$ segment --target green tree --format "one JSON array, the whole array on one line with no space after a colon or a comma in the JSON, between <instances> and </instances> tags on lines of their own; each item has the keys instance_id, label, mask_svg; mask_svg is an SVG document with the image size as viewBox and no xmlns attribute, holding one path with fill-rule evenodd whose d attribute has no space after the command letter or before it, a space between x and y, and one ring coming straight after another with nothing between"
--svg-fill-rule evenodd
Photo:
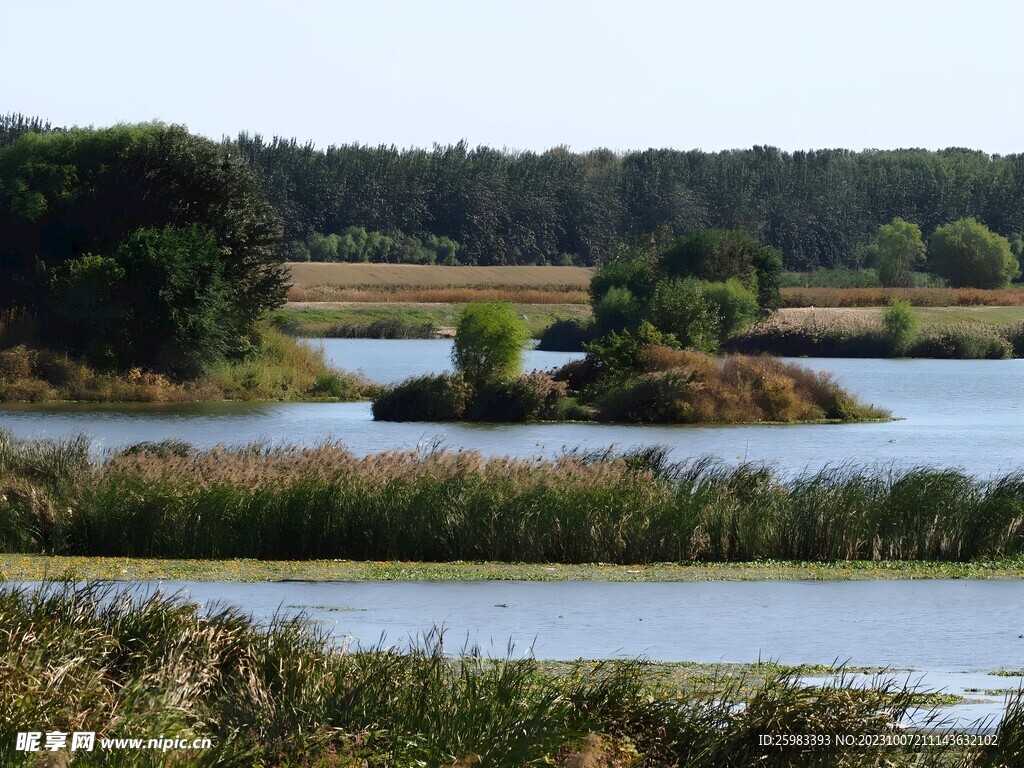
<instances>
[{"instance_id":1,"label":"green tree","mask_svg":"<svg viewBox=\"0 0 1024 768\"><path fill-rule=\"evenodd\" d=\"M896 299L892 299L889 305L883 311L883 335L893 357L902 357L912 344L917 330L918 322L909 302Z\"/></svg>"},{"instance_id":2,"label":"green tree","mask_svg":"<svg viewBox=\"0 0 1024 768\"><path fill-rule=\"evenodd\" d=\"M924 263L926 249L919 226L897 217L889 224L880 227L875 241L873 253L876 267L881 285L889 287L913 287L913 271Z\"/></svg>"},{"instance_id":3,"label":"green tree","mask_svg":"<svg viewBox=\"0 0 1024 768\"><path fill-rule=\"evenodd\" d=\"M464 308L458 321L452 354L452 360L455 367L467 380L476 386L513 379L521 373L523 348L530 336L529 329L507 303L472 303Z\"/></svg>"},{"instance_id":4,"label":"green tree","mask_svg":"<svg viewBox=\"0 0 1024 768\"><path fill-rule=\"evenodd\" d=\"M250 349L255 320L285 299L287 272L281 260L281 221L265 200L257 177L239 156L178 126L145 124L119 126L103 130L79 129L42 134L26 133L0 151L0 268L10 279L0 281L0 308L17 307L45 317L51 311L51 276L64 264L90 254L119 261L116 250L140 228L189 227L194 224L214 238L224 281L232 287L226 298L230 309L223 319L231 353L239 357Z\"/></svg>"},{"instance_id":5,"label":"green tree","mask_svg":"<svg viewBox=\"0 0 1024 768\"><path fill-rule=\"evenodd\" d=\"M972 287L989 289L1004 287L1019 274L1020 268L1007 239L993 232L974 218L964 218L936 229L929 242L928 255L930 270L935 274L946 279L952 287Z\"/></svg>"},{"instance_id":6,"label":"green tree","mask_svg":"<svg viewBox=\"0 0 1024 768\"><path fill-rule=\"evenodd\" d=\"M124 359L182 379L195 377L223 359L230 348L233 323L230 284L225 280L221 251L213 234L195 225L180 227L169 225L162 228L142 228L132 233L118 249L115 255L125 274L125 296L128 302L127 348L120 352Z\"/></svg>"},{"instance_id":7,"label":"green tree","mask_svg":"<svg viewBox=\"0 0 1024 768\"><path fill-rule=\"evenodd\" d=\"M653 325L658 331L674 335L683 346L706 352L713 352L718 349L721 320L716 307L704 293L704 283L692 278L663 280L658 283L651 303L649 315Z\"/></svg>"}]
</instances>

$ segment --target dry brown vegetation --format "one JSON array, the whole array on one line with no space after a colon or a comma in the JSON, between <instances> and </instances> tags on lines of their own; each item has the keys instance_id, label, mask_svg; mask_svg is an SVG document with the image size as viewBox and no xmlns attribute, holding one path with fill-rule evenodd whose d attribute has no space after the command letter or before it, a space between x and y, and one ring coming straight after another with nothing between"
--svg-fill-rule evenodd
<instances>
[{"instance_id":1,"label":"dry brown vegetation","mask_svg":"<svg viewBox=\"0 0 1024 768\"><path fill-rule=\"evenodd\" d=\"M296 286L328 285L347 288L368 287L392 289L407 288L445 288L449 287L476 288L530 288L548 290L587 290L594 270L582 267L538 266L499 266L495 267L406 265L401 264L293 262L288 264L293 282Z\"/></svg>"},{"instance_id":2,"label":"dry brown vegetation","mask_svg":"<svg viewBox=\"0 0 1024 768\"><path fill-rule=\"evenodd\" d=\"M453 303L490 302L497 301L524 304L587 304L590 295L584 290L564 289L560 287L548 289L520 288L477 288L459 287L437 288L353 288L330 285L318 285L308 286L294 285L289 288L288 301L294 302L401 303Z\"/></svg>"},{"instance_id":3,"label":"dry brown vegetation","mask_svg":"<svg viewBox=\"0 0 1024 768\"><path fill-rule=\"evenodd\" d=\"M866 288L790 287L781 289L784 307L855 307L886 306L893 298L909 302L912 306L927 307L960 306L1024 306L1024 289L1002 289L988 290L969 288L954 289L948 288Z\"/></svg>"}]
</instances>

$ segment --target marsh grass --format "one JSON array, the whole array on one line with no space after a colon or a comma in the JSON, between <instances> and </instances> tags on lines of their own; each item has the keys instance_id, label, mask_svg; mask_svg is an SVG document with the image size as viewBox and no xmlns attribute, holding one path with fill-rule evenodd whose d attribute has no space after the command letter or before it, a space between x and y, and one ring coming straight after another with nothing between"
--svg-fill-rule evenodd
<instances>
[{"instance_id":1,"label":"marsh grass","mask_svg":"<svg viewBox=\"0 0 1024 768\"><path fill-rule=\"evenodd\" d=\"M625 455L570 453L552 461L485 457L466 451L391 452L359 458L333 442L310 448L241 447L197 450L181 445L139 445L91 466L84 442L25 443L7 438L0 442L0 544L6 552L177 558L250 558L273 560L475 561L644 564L661 562L842 561L922 560L956 562L1024 554L1024 475L1018 473L983 481L953 470L835 467L787 480L758 465L729 466L707 459L676 465L657 450Z\"/></svg>"},{"instance_id":2,"label":"marsh grass","mask_svg":"<svg viewBox=\"0 0 1024 768\"><path fill-rule=\"evenodd\" d=\"M333 369L327 363L321 350L300 343L278 330L265 327L252 354L243 360L218 363L204 377L188 382L175 382L162 375L137 368L117 373L103 373L60 352L21 345L0 350L0 402L41 402L58 400L92 402L183 402L229 400L290 400L329 397L349 400L374 394L378 388L357 374ZM331 377L332 386L324 390L325 377Z\"/></svg>"},{"instance_id":3,"label":"marsh grass","mask_svg":"<svg viewBox=\"0 0 1024 768\"><path fill-rule=\"evenodd\" d=\"M983 306L1024 306L1024 290L1018 288L996 289L921 287L917 288L843 287L783 287L781 291L784 307L857 307L886 306L894 299L905 301L916 307Z\"/></svg>"},{"instance_id":4,"label":"marsh grass","mask_svg":"<svg viewBox=\"0 0 1024 768\"><path fill-rule=\"evenodd\" d=\"M494 766L516 768L526 765L601 766L874 766L882 755L888 766L989 765L1020 753L1020 703L1009 708L999 734L999 752L976 752L930 747L923 750L798 750L759 746L760 734L831 733L857 737L890 733L918 699L915 691L882 680L866 690L844 686L842 680L817 688L799 684L799 670L769 670L757 681L725 676L688 688L653 683L648 665L635 661L565 663L557 673L533 659L485 659L470 649L447 656L442 632L429 633L411 652L401 652L384 646L343 652L300 618L276 617L264 627L233 609L213 606L202 610L177 598L106 586L56 582L37 589L0 589L0 719L5 731L36 727L96 731L98 737L211 737L213 748L188 754L188 765L307 766ZM77 756L74 763L134 766L181 764L177 756L142 752ZM4 766L37 765L37 755L7 751L1 759Z\"/></svg>"},{"instance_id":5,"label":"marsh grass","mask_svg":"<svg viewBox=\"0 0 1024 768\"><path fill-rule=\"evenodd\" d=\"M898 337L885 327L882 316L850 316L812 313L802 318L772 318L748 327L726 341L725 348L731 353L764 354L798 357L897 357L955 359L1001 359L1024 356L1024 322L998 323L960 321L936 323L917 330L910 328Z\"/></svg>"}]
</instances>

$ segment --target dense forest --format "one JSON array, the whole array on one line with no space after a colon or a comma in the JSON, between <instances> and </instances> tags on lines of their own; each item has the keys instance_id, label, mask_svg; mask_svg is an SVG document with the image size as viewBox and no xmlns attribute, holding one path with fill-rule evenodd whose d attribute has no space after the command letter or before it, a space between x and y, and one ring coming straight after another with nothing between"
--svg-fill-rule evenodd
<instances>
[{"instance_id":1,"label":"dense forest","mask_svg":"<svg viewBox=\"0 0 1024 768\"><path fill-rule=\"evenodd\" d=\"M284 254L293 260L314 257L325 248L324 236L340 236L326 243L330 258L479 264L596 263L625 238L667 229L677 237L714 227L742 229L781 251L786 269L863 265L867 249L881 226L898 217L918 225L927 239L939 225L973 216L1002 236L1024 231L1024 155L996 156L957 147L936 152L917 149L853 151L838 149L787 153L771 147L715 152L651 149L621 154L602 149L577 154L559 146L539 154L469 146L465 143L422 149L345 145L319 150L309 143L244 134L221 141L225 151L243 158L259 172L265 194L285 221ZM57 131L41 120L12 115L0 119L0 147L25 131Z\"/></svg>"}]
</instances>

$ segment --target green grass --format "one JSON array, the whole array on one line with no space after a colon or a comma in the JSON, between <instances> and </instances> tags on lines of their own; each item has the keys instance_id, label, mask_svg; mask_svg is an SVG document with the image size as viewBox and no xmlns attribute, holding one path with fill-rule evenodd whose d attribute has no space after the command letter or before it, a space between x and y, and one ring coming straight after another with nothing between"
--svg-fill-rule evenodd
<instances>
[{"instance_id":1,"label":"green grass","mask_svg":"<svg viewBox=\"0 0 1024 768\"><path fill-rule=\"evenodd\" d=\"M593 564L474 562L457 561L442 563L398 561L213 559L171 559L23 554L1 554L0 559L0 581L36 581L67 576L79 580L127 581L132 580L177 580L247 582L289 581L590 581L639 582L756 581L839 581L919 579L1024 579L1024 559L1019 557L967 562L876 561L807 562L663 563L623 565Z\"/></svg>"},{"instance_id":2,"label":"green grass","mask_svg":"<svg viewBox=\"0 0 1024 768\"><path fill-rule=\"evenodd\" d=\"M504 768L535 766L634 768L677 765L695 768L839 766L858 768L877 766L931 768L1013 765L1023 746L1020 701L1013 702L1001 722L996 749L781 750L760 745L759 734L842 734L855 740L890 733L912 707L946 705L958 700L906 687L882 672L866 689L844 685L843 671L821 666L652 664L634 660L563 663L484 658L468 649L446 658L443 632L433 632L418 649L403 653L381 647L340 652L310 624L278 617L263 627L233 609L215 608L207 614L181 600L159 596L132 599L110 586L52 583L45 592L0 588L0 670L0 743L8 745L17 730L92 730L98 739L124 737L211 738L212 748L190 753L163 753L141 750L75 755L74 764L123 766L208 765L319 767L494 766ZM70 755L21 754L6 746L0 764L7 766L67 765ZM801 683L800 677L838 673L841 679L814 688Z\"/></svg>"}]
</instances>

